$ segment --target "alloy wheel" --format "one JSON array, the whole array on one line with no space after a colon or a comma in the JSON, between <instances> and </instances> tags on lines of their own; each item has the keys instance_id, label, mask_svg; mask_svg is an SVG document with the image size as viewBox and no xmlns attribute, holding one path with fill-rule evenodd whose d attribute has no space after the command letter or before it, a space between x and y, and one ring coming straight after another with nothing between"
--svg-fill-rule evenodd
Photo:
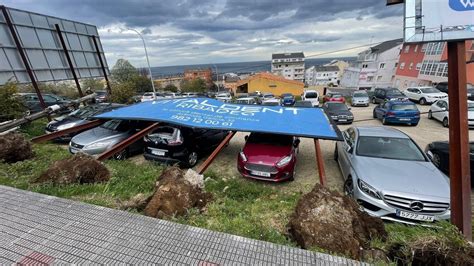
<instances>
[{"instance_id":1,"label":"alloy wheel","mask_svg":"<svg viewBox=\"0 0 474 266\"><path fill-rule=\"evenodd\" d=\"M443 126L445 127L449 127L449 122L447 117L443 119Z\"/></svg>"},{"instance_id":2,"label":"alloy wheel","mask_svg":"<svg viewBox=\"0 0 474 266\"><path fill-rule=\"evenodd\" d=\"M420 102L421 105L425 105L426 103L426 102L425 98L421 98L420 101Z\"/></svg>"},{"instance_id":3,"label":"alloy wheel","mask_svg":"<svg viewBox=\"0 0 474 266\"><path fill-rule=\"evenodd\" d=\"M118 153L114 155L114 159L119 160L125 160L127 157L128 153L126 149L123 150Z\"/></svg>"},{"instance_id":4,"label":"alloy wheel","mask_svg":"<svg viewBox=\"0 0 474 266\"><path fill-rule=\"evenodd\" d=\"M349 176L345 182L344 183L344 191L345 195L352 197L354 193L354 189L352 177Z\"/></svg>"},{"instance_id":5,"label":"alloy wheel","mask_svg":"<svg viewBox=\"0 0 474 266\"><path fill-rule=\"evenodd\" d=\"M197 164L198 157L197 153L193 151L194 152L191 152L188 156L188 164L191 168L192 167Z\"/></svg>"},{"instance_id":6,"label":"alloy wheel","mask_svg":"<svg viewBox=\"0 0 474 266\"><path fill-rule=\"evenodd\" d=\"M441 160L439 154L435 153L433 153L432 160L433 164L437 167L439 168L441 164Z\"/></svg>"},{"instance_id":7,"label":"alloy wheel","mask_svg":"<svg viewBox=\"0 0 474 266\"><path fill-rule=\"evenodd\" d=\"M433 111L429 110L428 115L428 119L433 119L432 112Z\"/></svg>"}]
</instances>

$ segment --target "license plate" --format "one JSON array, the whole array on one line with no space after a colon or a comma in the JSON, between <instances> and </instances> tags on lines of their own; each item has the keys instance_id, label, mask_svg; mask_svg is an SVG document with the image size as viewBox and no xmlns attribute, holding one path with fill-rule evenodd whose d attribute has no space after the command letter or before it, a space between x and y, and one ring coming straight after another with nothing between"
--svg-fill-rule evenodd
<instances>
[{"instance_id":1,"label":"license plate","mask_svg":"<svg viewBox=\"0 0 474 266\"><path fill-rule=\"evenodd\" d=\"M151 153L158 156L163 156L165 155L167 151L166 150L152 149L151 148Z\"/></svg>"},{"instance_id":2,"label":"license plate","mask_svg":"<svg viewBox=\"0 0 474 266\"><path fill-rule=\"evenodd\" d=\"M412 119L406 118L401 118L398 120L403 121L409 121Z\"/></svg>"},{"instance_id":3,"label":"license plate","mask_svg":"<svg viewBox=\"0 0 474 266\"><path fill-rule=\"evenodd\" d=\"M342 122L347 122L347 119L340 119L337 121Z\"/></svg>"},{"instance_id":4,"label":"license plate","mask_svg":"<svg viewBox=\"0 0 474 266\"><path fill-rule=\"evenodd\" d=\"M270 177L271 175L271 174L267 172L255 171L251 171L251 174L257 176Z\"/></svg>"},{"instance_id":5,"label":"license plate","mask_svg":"<svg viewBox=\"0 0 474 266\"><path fill-rule=\"evenodd\" d=\"M409 212L398 210L397 211L397 216L413 220L429 222L433 222L434 220L434 216L418 214L416 213Z\"/></svg>"}]
</instances>

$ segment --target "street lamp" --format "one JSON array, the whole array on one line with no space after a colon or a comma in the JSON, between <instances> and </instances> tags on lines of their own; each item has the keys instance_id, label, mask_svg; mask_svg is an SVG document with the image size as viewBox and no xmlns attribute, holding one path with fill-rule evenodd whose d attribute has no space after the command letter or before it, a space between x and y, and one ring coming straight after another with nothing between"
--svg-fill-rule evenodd
<instances>
[{"instance_id":1,"label":"street lamp","mask_svg":"<svg viewBox=\"0 0 474 266\"><path fill-rule=\"evenodd\" d=\"M217 88L217 92L221 91L220 90L219 83L219 78L218 69L216 65L214 64L212 65L215 67L216 71L216 78Z\"/></svg>"},{"instance_id":2,"label":"street lamp","mask_svg":"<svg viewBox=\"0 0 474 266\"><path fill-rule=\"evenodd\" d=\"M148 66L149 74L153 90L153 99L157 100L156 99L156 90L154 85L153 76L152 78L152 73L149 61L148 52L147 54L147 49L146 45L145 40L140 32L134 29L130 28L126 28L126 30L134 31L134 32L138 34L138 35L142 40L145 52L147 62Z\"/></svg>"}]
</instances>

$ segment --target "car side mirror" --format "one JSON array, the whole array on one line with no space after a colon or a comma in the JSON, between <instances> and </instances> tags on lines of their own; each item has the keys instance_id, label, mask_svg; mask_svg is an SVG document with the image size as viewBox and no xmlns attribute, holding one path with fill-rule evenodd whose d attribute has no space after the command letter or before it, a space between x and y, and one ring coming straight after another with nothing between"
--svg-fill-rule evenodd
<instances>
[{"instance_id":1,"label":"car side mirror","mask_svg":"<svg viewBox=\"0 0 474 266\"><path fill-rule=\"evenodd\" d=\"M299 145L300 143L300 140L298 139L296 139L293 144L293 145L296 149Z\"/></svg>"},{"instance_id":2,"label":"car side mirror","mask_svg":"<svg viewBox=\"0 0 474 266\"><path fill-rule=\"evenodd\" d=\"M348 108L348 110L351 110L351 108Z\"/></svg>"},{"instance_id":3,"label":"car side mirror","mask_svg":"<svg viewBox=\"0 0 474 266\"><path fill-rule=\"evenodd\" d=\"M246 142L247 141L249 136L247 134L244 138Z\"/></svg>"}]
</instances>

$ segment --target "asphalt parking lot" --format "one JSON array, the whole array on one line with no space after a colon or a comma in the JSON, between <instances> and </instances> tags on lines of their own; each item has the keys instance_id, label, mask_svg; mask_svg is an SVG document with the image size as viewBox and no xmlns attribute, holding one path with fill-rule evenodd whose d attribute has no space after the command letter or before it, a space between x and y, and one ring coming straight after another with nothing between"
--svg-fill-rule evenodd
<instances>
[{"instance_id":1,"label":"asphalt parking lot","mask_svg":"<svg viewBox=\"0 0 474 266\"><path fill-rule=\"evenodd\" d=\"M299 150L295 180L292 182L287 182L279 184L268 184L285 190L306 192L310 191L315 183L319 182L319 178L317 170L314 143L312 139L302 138ZM429 120L426 114L422 114L420 122L417 127L407 126L389 125L406 133L424 150L427 144L434 141L445 141L449 139L448 129L443 127L441 123L435 120ZM238 172L236 166L238 154L245 143L244 137L248 133L238 132L231 141L229 146L223 150L209 168L209 170L220 173L230 178L242 178ZM333 159L335 141L328 141L322 140L321 146L326 168L327 182L330 188L342 191L343 178L337 164ZM381 121L372 119L373 103L368 107L352 107L352 112L354 113L355 121L352 125L340 125L340 131L344 130L352 126L382 126ZM430 105L423 106L417 105L421 112L428 112ZM470 139L474 136L474 132L472 129L469 133ZM363 120L359 122L356 121Z\"/></svg>"}]
</instances>

